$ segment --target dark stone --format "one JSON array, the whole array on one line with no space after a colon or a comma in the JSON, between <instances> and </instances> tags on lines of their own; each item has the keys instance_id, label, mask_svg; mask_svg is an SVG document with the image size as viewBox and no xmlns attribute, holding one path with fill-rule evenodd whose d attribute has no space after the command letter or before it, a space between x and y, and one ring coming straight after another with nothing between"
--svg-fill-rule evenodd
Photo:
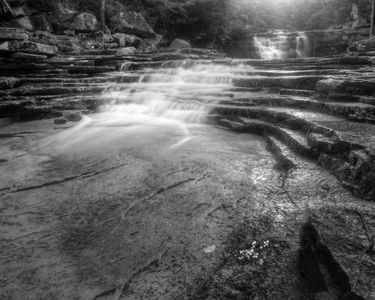
<instances>
[{"instance_id":1,"label":"dark stone","mask_svg":"<svg viewBox=\"0 0 375 300\"><path fill-rule=\"evenodd\" d=\"M92 14L85 12L76 16L74 20L70 26L70 29L74 30L78 32L93 32L99 29L99 24L97 18Z\"/></svg>"},{"instance_id":2,"label":"dark stone","mask_svg":"<svg viewBox=\"0 0 375 300\"><path fill-rule=\"evenodd\" d=\"M21 80L16 78L10 77L0 77L0 89L9 89L15 87Z\"/></svg>"},{"instance_id":3,"label":"dark stone","mask_svg":"<svg viewBox=\"0 0 375 300\"><path fill-rule=\"evenodd\" d=\"M136 47L140 44L142 40L138 37L134 35L121 33L117 33L113 35L114 40L117 42L118 46L122 48L127 47Z\"/></svg>"},{"instance_id":4,"label":"dark stone","mask_svg":"<svg viewBox=\"0 0 375 300\"><path fill-rule=\"evenodd\" d=\"M182 49L191 48L191 47L190 43L184 40L180 39L175 39L171 44L170 48L180 50L178 49Z\"/></svg>"},{"instance_id":5,"label":"dark stone","mask_svg":"<svg viewBox=\"0 0 375 300\"><path fill-rule=\"evenodd\" d=\"M331 94L340 94L369 95L373 95L375 92L375 81L371 80L347 79L348 80L342 79L335 79L331 78L329 79L320 80L316 85L316 91L319 93L328 95Z\"/></svg>"},{"instance_id":6,"label":"dark stone","mask_svg":"<svg viewBox=\"0 0 375 300\"><path fill-rule=\"evenodd\" d=\"M115 55L118 56L124 56L133 55L137 53L137 49L133 47L124 47L126 48L122 48L117 51Z\"/></svg>"},{"instance_id":7,"label":"dark stone","mask_svg":"<svg viewBox=\"0 0 375 300\"><path fill-rule=\"evenodd\" d=\"M316 253L318 261L326 267L336 286L343 294L351 291L350 281L348 276L337 261L336 261L328 247L322 244L318 244L316 249L317 249Z\"/></svg>"},{"instance_id":8,"label":"dark stone","mask_svg":"<svg viewBox=\"0 0 375 300\"><path fill-rule=\"evenodd\" d=\"M307 247L299 250L298 255L298 259L299 267L302 277L306 280L311 291L315 293L326 291L327 289L322 272L321 273L317 259L311 248Z\"/></svg>"},{"instance_id":9,"label":"dark stone","mask_svg":"<svg viewBox=\"0 0 375 300\"><path fill-rule=\"evenodd\" d=\"M10 41L1 44L0 45L0 52L21 52L41 55L52 56L56 54L58 50L54 47L48 45L32 42Z\"/></svg>"},{"instance_id":10,"label":"dark stone","mask_svg":"<svg viewBox=\"0 0 375 300\"><path fill-rule=\"evenodd\" d=\"M75 112L70 112L65 114L65 118L69 121L74 122L79 122L82 118L82 113L79 111Z\"/></svg>"},{"instance_id":11,"label":"dark stone","mask_svg":"<svg viewBox=\"0 0 375 300\"><path fill-rule=\"evenodd\" d=\"M34 25L34 28L37 30L52 32L52 27L48 19L46 14L38 14L36 15L31 16L31 19Z\"/></svg>"},{"instance_id":12,"label":"dark stone","mask_svg":"<svg viewBox=\"0 0 375 300\"><path fill-rule=\"evenodd\" d=\"M97 31L99 32L95 32L95 34L93 36L98 43L111 43L115 42L115 38L110 34L107 34L101 31Z\"/></svg>"},{"instance_id":13,"label":"dark stone","mask_svg":"<svg viewBox=\"0 0 375 300\"><path fill-rule=\"evenodd\" d=\"M16 28L0 27L0 41L19 40L27 40L28 38L28 36L25 30L21 28Z\"/></svg>"},{"instance_id":14,"label":"dark stone","mask_svg":"<svg viewBox=\"0 0 375 300\"><path fill-rule=\"evenodd\" d=\"M23 5L21 6L12 8L13 16L14 18L18 18L22 17L29 16L32 14L30 10L27 5Z\"/></svg>"},{"instance_id":15,"label":"dark stone","mask_svg":"<svg viewBox=\"0 0 375 300\"><path fill-rule=\"evenodd\" d=\"M312 76L298 76L292 77L293 76L289 77L259 78L254 78L234 79L233 84L238 87L273 87L290 89L294 89L311 90L315 89L316 83L322 79L322 77Z\"/></svg>"},{"instance_id":16,"label":"dark stone","mask_svg":"<svg viewBox=\"0 0 375 300\"><path fill-rule=\"evenodd\" d=\"M67 123L68 121L66 119L62 118L58 119L55 119L54 122L55 125L63 125Z\"/></svg>"},{"instance_id":17,"label":"dark stone","mask_svg":"<svg viewBox=\"0 0 375 300\"><path fill-rule=\"evenodd\" d=\"M33 24L31 22L28 16L24 16L26 17L22 17L15 19L14 19L8 22L4 23L3 24L4 27L18 28L22 28L26 30L30 31L34 30Z\"/></svg>"},{"instance_id":18,"label":"dark stone","mask_svg":"<svg viewBox=\"0 0 375 300\"><path fill-rule=\"evenodd\" d=\"M143 16L139 13L131 11L124 12L120 12L113 16L110 22L112 31L122 33L133 34L144 38L148 38L155 37L156 35L152 28L147 22Z\"/></svg>"},{"instance_id":19,"label":"dark stone","mask_svg":"<svg viewBox=\"0 0 375 300\"><path fill-rule=\"evenodd\" d=\"M323 265L328 273L330 280L333 284L335 289L341 295L338 300L348 300L363 299L363 298L351 292L351 286L349 277L337 261L328 247L322 243L318 232L313 224L310 209L307 209L308 217L306 222L302 225L300 237L301 245L301 249L299 250L298 261L299 267L312 292L317 294L328 289L325 284L325 280L320 270L320 265Z\"/></svg>"},{"instance_id":20,"label":"dark stone","mask_svg":"<svg viewBox=\"0 0 375 300\"><path fill-rule=\"evenodd\" d=\"M340 144L322 134L316 134L312 133L307 136L307 142L316 150L320 152L323 152L331 154L336 154L341 153L346 150L348 150L349 146L345 148L342 145L340 148Z\"/></svg>"},{"instance_id":21,"label":"dark stone","mask_svg":"<svg viewBox=\"0 0 375 300\"><path fill-rule=\"evenodd\" d=\"M53 12L49 14L49 20L52 25L53 29L56 31L63 31L69 29L70 26L74 19L78 14L78 12L62 6L60 3Z\"/></svg>"},{"instance_id":22,"label":"dark stone","mask_svg":"<svg viewBox=\"0 0 375 300\"><path fill-rule=\"evenodd\" d=\"M375 39L364 39L366 40L362 40L354 42L351 46L350 44L349 50L354 52L357 51L375 51Z\"/></svg>"},{"instance_id":23,"label":"dark stone","mask_svg":"<svg viewBox=\"0 0 375 300\"><path fill-rule=\"evenodd\" d=\"M65 52L78 51L81 49L80 44L81 41L78 37L74 36L61 35L57 35L44 31L34 31L30 36L30 40L34 42L48 45L57 47L58 51Z\"/></svg>"},{"instance_id":24,"label":"dark stone","mask_svg":"<svg viewBox=\"0 0 375 300\"><path fill-rule=\"evenodd\" d=\"M110 72L114 72L116 69L115 67L105 66L70 66L72 67L67 67L68 72L74 74L97 74Z\"/></svg>"}]
</instances>

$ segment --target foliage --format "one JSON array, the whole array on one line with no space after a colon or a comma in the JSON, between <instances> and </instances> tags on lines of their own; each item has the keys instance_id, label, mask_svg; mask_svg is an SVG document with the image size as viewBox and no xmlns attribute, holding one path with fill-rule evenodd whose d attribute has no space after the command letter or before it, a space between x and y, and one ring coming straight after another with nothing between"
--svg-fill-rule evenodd
<instances>
[{"instance_id":1,"label":"foliage","mask_svg":"<svg viewBox=\"0 0 375 300\"><path fill-rule=\"evenodd\" d=\"M349 20L353 1L359 2L361 14L369 18L370 0L106 0L107 21L116 12L127 9L136 10L142 12L156 31L164 35L169 40L178 37L187 39L198 46L213 46L222 48L246 38L255 32L263 31L274 28L282 29L282 28L298 30L324 29L334 25L342 24ZM52 10L52 4L61 3L82 11L89 11L99 16L101 0L60 0L56 1L44 0L28 0L34 6L45 7Z\"/></svg>"}]
</instances>

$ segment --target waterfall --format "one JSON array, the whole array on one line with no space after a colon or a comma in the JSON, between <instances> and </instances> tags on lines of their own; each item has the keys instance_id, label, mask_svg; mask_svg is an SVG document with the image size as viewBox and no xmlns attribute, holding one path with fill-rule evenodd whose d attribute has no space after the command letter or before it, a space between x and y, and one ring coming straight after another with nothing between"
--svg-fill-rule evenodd
<instances>
[{"instance_id":1,"label":"waterfall","mask_svg":"<svg viewBox=\"0 0 375 300\"><path fill-rule=\"evenodd\" d=\"M311 48L310 41L305 32L298 32L298 36L296 37L297 41L297 49L296 47L297 57L299 58L303 57L307 57L311 56Z\"/></svg>"},{"instance_id":2,"label":"waterfall","mask_svg":"<svg viewBox=\"0 0 375 300\"><path fill-rule=\"evenodd\" d=\"M258 49L261 59L270 60L277 60L289 58L296 58L309 57L311 54L311 48L309 39L305 32L296 32L274 31L268 32L270 33L257 35L254 38L254 46Z\"/></svg>"},{"instance_id":3,"label":"waterfall","mask_svg":"<svg viewBox=\"0 0 375 300\"><path fill-rule=\"evenodd\" d=\"M259 50L261 58L269 60L274 59L282 59L287 58L288 41L288 37L282 32L277 31L274 35L270 36L255 36L254 41L255 45Z\"/></svg>"},{"instance_id":4,"label":"waterfall","mask_svg":"<svg viewBox=\"0 0 375 300\"><path fill-rule=\"evenodd\" d=\"M232 86L233 66L214 64L208 60L188 60L177 60L165 61L155 68L147 67L132 71L133 63L126 62L121 65L122 72L117 73L119 84L108 88L107 92L102 96L107 104L101 107L101 113L110 113L112 118L124 119L142 122L156 122L169 120L187 123L202 123L210 109L210 102L216 101L221 93Z\"/></svg>"}]
</instances>

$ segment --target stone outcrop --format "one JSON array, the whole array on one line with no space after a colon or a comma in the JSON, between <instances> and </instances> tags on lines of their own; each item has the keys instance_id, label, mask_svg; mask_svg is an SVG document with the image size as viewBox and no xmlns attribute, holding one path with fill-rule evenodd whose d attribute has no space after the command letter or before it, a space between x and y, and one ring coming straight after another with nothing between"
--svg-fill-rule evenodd
<instances>
[{"instance_id":1,"label":"stone outcrop","mask_svg":"<svg viewBox=\"0 0 375 300\"><path fill-rule=\"evenodd\" d=\"M60 4L56 7L55 11L49 14L49 20L52 25L53 29L58 32L61 32L68 29L76 16L79 14L77 11L64 7Z\"/></svg>"},{"instance_id":2,"label":"stone outcrop","mask_svg":"<svg viewBox=\"0 0 375 300\"><path fill-rule=\"evenodd\" d=\"M22 17L15 19L12 20L8 22L3 23L3 26L6 27L18 28L22 28L26 30L32 31L34 28L33 24L31 23L30 18L26 16L27 17Z\"/></svg>"},{"instance_id":3,"label":"stone outcrop","mask_svg":"<svg viewBox=\"0 0 375 300\"><path fill-rule=\"evenodd\" d=\"M192 48L190 43L184 40L180 39L176 39L171 43L170 48L175 49L183 49Z\"/></svg>"},{"instance_id":4,"label":"stone outcrop","mask_svg":"<svg viewBox=\"0 0 375 300\"><path fill-rule=\"evenodd\" d=\"M14 28L0 27L0 41L19 40L26 40L28 39L28 35L24 29L18 28Z\"/></svg>"},{"instance_id":5,"label":"stone outcrop","mask_svg":"<svg viewBox=\"0 0 375 300\"><path fill-rule=\"evenodd\" d=\"M97 18L92 14L85 12L87 13L78 14L80 15L76 16L74 20L70 26L70 29L74 30L77 32L92 32L98 30L99 26L99 24Z\"/></svg>"},{"instance_id":6,"label":"stone outcrop","mask_svg":"<svg viewBox=\"0 0 375 300\"><path fill-rule=\"evenodd\" d=\"M360 40L355 42L351 45L350 45L348 50L351 52L361 52L375 51L375 39L363 39L365 40Z\"/></svg>"},{"instance_id":7,"label":"stone outcrop","mask_svg":"<svg viewBox=\"0 0 375 300\"><path fill-rule=\"evenodd\" d=\"M34 25L34 29L43 31L52 32L53 30L51 25L48 19L48 17L46 13L41 13L39 14L33 15L31 16L31 20Z\"/></svg>"},{"instance_id":8,"label":"stone outcrop","mask_svg":"<svg viewBox=\"0 0 375 300\"><path fill-rule=\"evenodd\" d=\"M354 78L350 79L340 79L328 78L330 79L325 79L318 82L317 81L316 90L319 93L328 95L337 94L344 94L367 95L375 95L375 82L372 80L366 80L364 79L358 80Z\"/></svg>"},{"instance_id":9,"label":"stone outcrop","mask_svg":"<svg viewBox=\"0 0 375 300\"><path fill-rule=\"evenodd\" d=\"M143 38L148 38L155 37L155 33L151 27L140 13L129 11L124 12L120 12L113 16L110 21L112 31L115 32L130 34L136 35Z\"/></svg>"},{"instance_id":10,"label":"stone outcrop","mask_svg":"<svg viewBox=\"0 0 375 300\"><path fill-rule=\"evenodd\" d=\"M119 47L136 47L140 44L142 40L138 37L134 35L127 34L121 33L117 33L113 35L113 37L117 43Z\"/></svg>"},{"instance_id":11,"label":"stone outcrop","mask_svg":"<svg viewBox=\"0 0 375 300\"><path fill-rule=\"evenodd\" d=\"M21 52L33 54L39 54L43 55L52 56L56 54L58 50L54 47L47 45L33 42L17 41L8 41L0 44L0 52L14 53L15 52Z\"/></svg>"},{"instance_id":12,"label":"stone outcrop","mask_svg":"<svg viewBox=\"0 0 375 300\"><path fill-rule=\"evenodd\" d=\"M122 48L118 50L117 49L116 56L122 56L133 55L137 53L137 49L133 47L124 47L126 48Z\"/></svg>"}]
</instances>

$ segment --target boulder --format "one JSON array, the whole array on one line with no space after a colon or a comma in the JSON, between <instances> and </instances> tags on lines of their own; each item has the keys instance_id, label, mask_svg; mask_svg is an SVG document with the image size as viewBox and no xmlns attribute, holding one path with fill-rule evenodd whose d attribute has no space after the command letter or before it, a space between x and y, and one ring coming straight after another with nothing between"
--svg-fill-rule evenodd
<instances>
[{"instance_id":1,"label":"boulder","mask_svg":"<svg viewBox=\"0 0 375 300\"><path fill-rule=\"evenodd\" d=\"M39 14L31 16L31 19L34 25L34 28L37 30L52 32L52 27L48 19L46 14L42 13L43 14Z\"/></svg>"},{"instance_id":2,"label":"boulder","mask_svg":"<svg viewBox=\"0 0 375 300\"><path fill-rule=\"evenodd\" d=\"M101 31L94 32L96 33L92 35L95 40L100 43L111 43L115 42L115 38L110 34L105 33Z\"/></svg>"},{"instance_id":3,"label":"boulder","mask_svg":"<svg viewBox=\"0 0 375 300\"><path fill-rule=\"evenodd\" d=\"M184 40L180 39L176 39L171 43L170 48L180 50L178 49L182 49L191 48L191 47L190 43Z\"/></svg>"},{"instance_id":4,"label":"boulder","mask_svg":"<svg viewBox=\"0 0 375 300\"><path fill-rule=\"evenodd\" d=\"M51 46L43 44L33 42L17 41L8 41L0 44L0 52L8 52L6 53L21 52L42 55L51 56L55 55L57 51L56 47Z\"/></svg>"},{"instance_id":5,"label":"boulder","mask_svg":"<svg viewBox=\"0 0 375 300\"><path fill-rule=\"evenodd\" d=\"M149 44L154 46L157 47L161 46L164 42L165 44L165 40L163 35L157 34L155 37L146 39L147 43L149 43Z\"/></svg>"},{"instance_id":6,"label":"boulder","mask_svg":"<svg viewBox=\"0 0 375 300\"><path fill-rule=\"evenodd\" d=\"M86 12L76 16L74 20L70 26L70 29L80 32L92 32L98 30L99 26L99 23L96 17L92 14Z\"/></svg>"},{"instance_id":7,"label":"boulder","mask_svg":"<svg viewBox=\"0 0 375 300\"><path fill-rule=\"evenodd\" d=\"M316 87L316 91L321 94L330 94L336 91L338 86L339 86L341 82L342 81L330 78L328 79L324 79L317 82Z\"/></svg>"},{"instance_id":8,"label":"boulder","mask_svg":"<svg viewBox=\"0 0 375 300\"><path fill-rule=\"evenodd\" d=\"M14 19L8 22L4 23L3 24L4 27L17 28L22 28L29 31L32 31L34 28L29 18L30 17L24 16L26 17L22 17L15 19Z\"/></svg>"},{"instance_id":9,"label":"boulder","mask_svg":"<svg viewBox=\"0 0 375 300\"><path fill-rule=\"evenodd\" d=\"M155 37L155 33L151 27L140 13L129 11L125 12L120 12L113 16L110 21L112 31L122 33L133 34L143 38L148 38Z\"/></svg>"},{"instance_id":10,"label":"boulder","mask_svg":"<svg viewBox=\"0 0 375 300\"><path fill-rule=\"evenodd\" d=\"M143 39L140 44L139 43L138 49L144 53L152 53L157 52L163 41L163 36L161 35L157 35L157 36L153 38Z\"/></svg>"},{"instance_id":11,"label":"boulder","mask_svg":"<svg viewBox=\"0 0 375 300\"><path fill-rule=\"evenodd\" d=\"M21 28L14 28L0 27L0 41L19 40L27 40L28 38L28 36L25 30Z\"/></svg>"},{"instance_id":12,"label":"boulder","mask_svg":"<svg viewBox=\"0 0 375 300\"><path fill-rule=\"evenodd\" d=\"M137 49L133 47L124 47L126 48L122 48L117 51L115 55L118 56L122 56L133 55L137 53Z\"/></svg>"},{"instance_id":13,"label":"boulder","mask_svg":"<svg viewBox=\"0 0 375 300\"><path fill-rule=\"evenodd\" d=\"M63 31L69 29L70 26L74 19L78 14L78 12L62 6L60 3L53 12L49 14L49 20L52 26L55 31Z\"/></svg>"},{"instance_id":14,"label":"boulder","mask_svg":"<svg viewBox=\"0 0 375 300\"><path fill-rule=\"evenodd\" d=\"M55 119L54 122L55 125L63 125L67 123L69 121L64 118L58 118L60 119Z\"/></svg>"},{"instance_id":15,"label":"boulder","mask_svg":"<svg viewBox=\"0 0 375 300\"><path fill-rule=\"evenodd\" d=\"M27 5L23 5L18 7L12 8L13 16L15 18L23 17L32 15L31 14L31 12Z\"/></svg>"},{"instance_id":16,"label":"boulder","mask_svg":"<svg viewBox=\"0 0 375 300\"><path fill-rule=\"evenodd\" d=\"M140 44L142 40L138 37L134 35L127 34L121 33L117 33L113 35L114 40L116 41L119 47L136 47Z\"/></svg>"},{"instance_id":17,"label":"boulder","mask_svg":"<svg viewBox=\"0 0 375 300\"><path fill-rule=\"evenodd\" d=\"M83 116L81 112L79 111L75 111L73 112L69 112L64 115L64 116L68 121L73 122L79 122L81 120Z\"/></svg>"}]
</instances>

